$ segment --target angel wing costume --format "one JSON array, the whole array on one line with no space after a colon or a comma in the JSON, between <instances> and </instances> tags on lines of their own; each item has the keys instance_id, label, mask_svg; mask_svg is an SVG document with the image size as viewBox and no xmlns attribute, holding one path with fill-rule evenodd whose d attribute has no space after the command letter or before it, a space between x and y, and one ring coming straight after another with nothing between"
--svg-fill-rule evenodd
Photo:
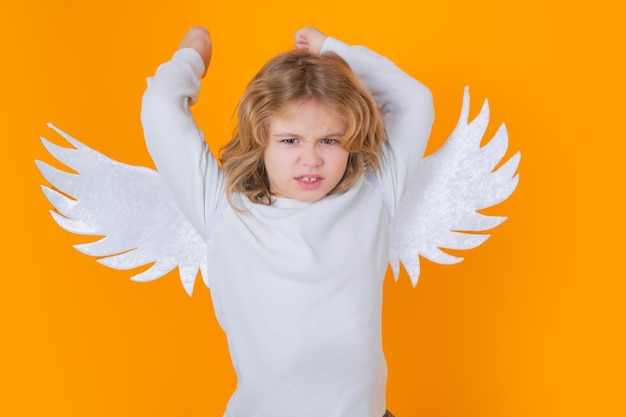
<instances>
[{"instance_id":1,"label":"angel wing costume","mask_svg":"<svg viewBox=\"0 0 626 417\"><path fill-rule=\"evenodd\" d=\"M386 59L362 47L351 47L330 37L322 48L342 55L370 90L383 111L389 139L380 155L380 167L349 190L312 203L278 198L272 206L255 205L242 195L231 196L239 212L225 202L224 177L187 108L195 101L204 67L195 50L182 49L150 79L141 112L147 141L158 171L129 166L107 158L53 126L75 149L56 146L43 138L44 145L54 157L77 173L71 174L36 161L43 175L59 192L43 185L44 192L57 211L51 214L60 226L74 233L104 236L101 240L76 247L112 268L127 269L154 263L148 270L132 278L140 281L158 278L178 266L185 291L191 294L198 269L210 287L217 318L226 333L239 384L227 407L226 416L380 417L385 411L386 366L381 345L382 280L389 262L397 278L401 261L415 285L419 276L419 255L441 264L461 261L440 249L471 249L489 237L478 233L499 225L505 218L485 216L476 212L505 200L517 186L519 152L495 170L507 151L507 132L503 126L486 146L480 146L489 118L487 103L473 122L468 122L469 92L465 91L460 120L447 142L435 154L422 158L432 121L432 103L429 91Z\"/></svg>"}]
</instances>

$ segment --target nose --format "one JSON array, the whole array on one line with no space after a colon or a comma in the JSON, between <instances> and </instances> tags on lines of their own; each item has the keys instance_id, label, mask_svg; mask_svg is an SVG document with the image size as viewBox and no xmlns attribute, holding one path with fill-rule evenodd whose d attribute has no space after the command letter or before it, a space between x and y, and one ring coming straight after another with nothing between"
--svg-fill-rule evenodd
<instances>
[{"instance_id":1,"label":"nose","mask_svg":"<svg viewBox=\"0 0 626 417\"><path fill-rule=\"evenodd\" d=\"M323 159L319 149L315 144L306 144L308 145L303 147L302 152L300 159L303 166L310 167L320 167L323 163Z\"/></svg>"}]
</instances>

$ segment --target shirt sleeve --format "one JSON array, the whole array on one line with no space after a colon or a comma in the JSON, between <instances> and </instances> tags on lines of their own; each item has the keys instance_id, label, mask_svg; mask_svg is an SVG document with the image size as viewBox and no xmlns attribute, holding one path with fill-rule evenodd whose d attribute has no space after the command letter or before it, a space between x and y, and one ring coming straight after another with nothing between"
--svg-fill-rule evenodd
<instances>
[{"instance_id":1,"label":"shirt sleeve","mask_svg":"<svg viewBox=\"0 0 626 417\"><path fill-rule=\"evenodd\" d=\"M428 88L404 72L388 59L362 46L350 46L329 36L323 45L322 52L333 51L345 59L362 82L368 87L383 115L383 121L389 140L383 144L379 157L379 169L376 175L381 181L388 198L393 215L408 180L412 175L423 156L434 119L434 108L431 94Z\"/></svg>"},{"instance_id":2,"label":"shirt sleeve","mask_svg":"<svg viewBox=\"0 0 626 417\"><path fill-rule=\"evenodd\" d=\"M195 123L190 107L197 99L200 86L200 77L204 70L204 65L200 56L195 50L188 48L177 50L170 61L160 65L154 76L147 79L147 87L142 100L141 120L147 147L156 167L183 213L201 236L206 237L206 229L207 219L220 203L224 195L224 175L215 158L210 151L202 133Z\"/></svg>"}]
</instances>

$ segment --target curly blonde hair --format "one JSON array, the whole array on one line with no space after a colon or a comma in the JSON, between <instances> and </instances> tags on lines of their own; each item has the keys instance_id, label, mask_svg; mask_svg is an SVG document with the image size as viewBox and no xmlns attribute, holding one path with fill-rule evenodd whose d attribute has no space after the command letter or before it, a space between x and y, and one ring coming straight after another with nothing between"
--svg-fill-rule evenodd
<instances>
[{"instance_id":1,"label":"curly blonde hair","mask_svg":"<svg viewBox=\"0 0 626 417\"><path fill-rule=\"evenodd\" d=\"M233 137L223 150L220 160L226 175L226 192L229 199L233 192L243 193L254 203L272 205L269 183L264 163L264 152L268 138L270 120L289 106L311 100L335 110L345 122L346 130L342 144L349 153L348 163L342 179L330 194L346 191L357 182L365 170L376 170L378 166L378 154L382 143L387 139L377 106L370 92L354 74L348 64L334 52L327 52L317 55L304 50L293 50L279 55L267 62L248 85L240 101L237 112L238 123Z\"/></svg>"}]
</instances>

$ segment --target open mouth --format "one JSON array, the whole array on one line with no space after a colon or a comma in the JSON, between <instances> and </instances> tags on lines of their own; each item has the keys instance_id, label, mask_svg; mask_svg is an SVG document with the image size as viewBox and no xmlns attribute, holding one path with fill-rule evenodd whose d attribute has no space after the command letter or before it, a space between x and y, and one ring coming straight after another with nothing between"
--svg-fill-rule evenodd
<instances>
[{"instance_id":1,"label":"open mouth","mask_svg":"<svg viewBox=\"0 0 626 417\"><path fill-rule=\"evenodd\" d=\"M318 181L319 181L323 178L315 176L314 176L305 176L301 177L297 177L296 180L306 183L312 183Z\"/></svg>"}]
</instances>

